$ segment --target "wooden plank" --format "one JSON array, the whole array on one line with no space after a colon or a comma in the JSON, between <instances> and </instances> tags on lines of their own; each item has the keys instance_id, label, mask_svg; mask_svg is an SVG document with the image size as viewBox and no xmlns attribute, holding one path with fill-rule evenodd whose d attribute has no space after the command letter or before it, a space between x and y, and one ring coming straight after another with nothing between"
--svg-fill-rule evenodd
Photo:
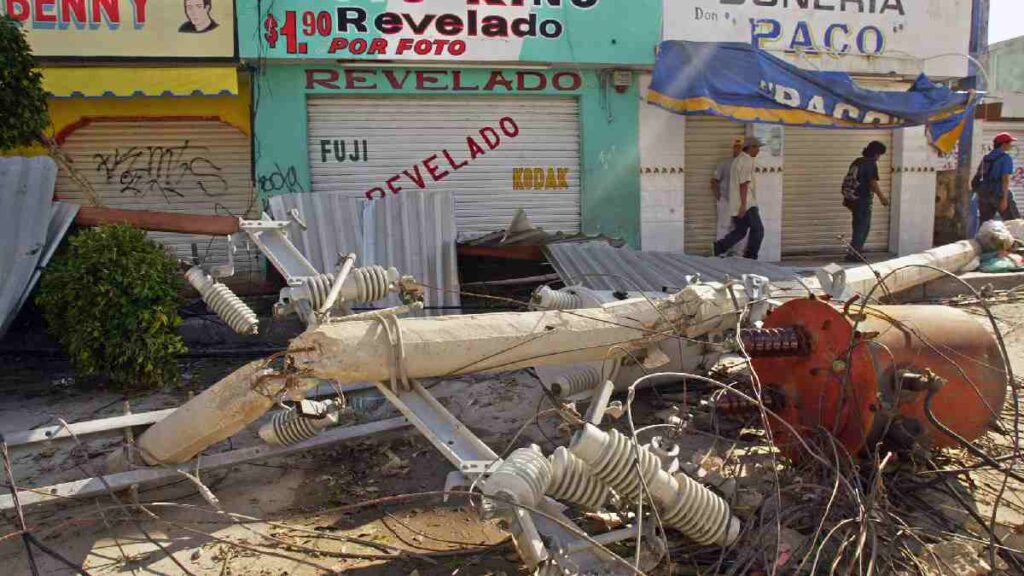
<instances>
[{"instance_id":1,"label":"wooden plank","mask_svg":"<svg viewBox=\"0 0 1024 576\"><path fill-rule=\"evenodd\" d=\"M162 410L74 423L68 425L75 435L82 437L110 432L119 433L123 428L155 424L173 412L176 408ZM62 425L55 425L38 428L26 431L13 432L3 435L10 448L50 441L70 440L72 435Z\"/></svg>"},{"instance_id":2,"label":"wooden plank","mask_svg":"<svg viewBox=\"0 0 1024 576\"><path fill-rule=\"evenodd\" d=\"M399 429L409 425L407 419L399 417L360 425L332 429L312 439L296 445L276 448L265 444L201 457L201 469L208 470L226 467L253 461L285 456L323 447L339 442ZM75 499L103 496L107 491L103 481L96 477L39 488L18 490L18 498L23 508ZM190 462L173 467L144 468L107 475L102 478L115 491L123 490L135 485L181 478L177 470L188 471L194 470L195 464ZM14 510L14 500L10 494L3 494L0 498L0 511Z\"/></svg>"}]
</instances>

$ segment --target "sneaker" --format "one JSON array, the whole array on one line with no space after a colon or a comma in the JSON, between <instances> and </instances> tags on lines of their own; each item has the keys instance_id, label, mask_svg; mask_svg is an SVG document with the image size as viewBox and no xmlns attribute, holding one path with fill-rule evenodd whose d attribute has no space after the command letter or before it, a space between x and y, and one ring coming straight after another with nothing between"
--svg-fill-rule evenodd
<instances>
[{"instance_id":1,"label":"sneaker","mask_svg":"<svg viewBox=\"0 0 1024 576\"><path fill-rule=\"evenodd\" d=\"M849 254L845 256L844 260L845 262L862 264L863 260L859 257L855 255Z\"/></svg>"}]
</instances>

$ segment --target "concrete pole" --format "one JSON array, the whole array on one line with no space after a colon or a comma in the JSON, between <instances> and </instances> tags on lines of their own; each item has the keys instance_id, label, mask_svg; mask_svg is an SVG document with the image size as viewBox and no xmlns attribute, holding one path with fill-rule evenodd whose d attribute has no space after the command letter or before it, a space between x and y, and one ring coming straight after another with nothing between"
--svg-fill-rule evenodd
<instances>
[{"instance_id":1,"label":"concrete pole","mask_svg":"<svg viewBox=\"0 0 1024 576\"><path fill-rule=\"evenodd\" d=\"M569 364L613 358L657 344L680 333L691 338L737 325L737 311L746 308L747 300L744 288L735 284L730 290L718 284L695 285L661 301L631 300L585 310L488 314L399 320L408 377L421 378L518 369L540 365ZM273 407L275 396L285 390L295 396L318 383L315 378L331 379L343 383L361 381L389 381L395 347L380 320L332 323L307 332L293 341L287 360L302 376L290 378L259 378L262 361L247 365L211 387L139 436L138 446L145 462L152 465L185 463L211 445L235 434ZM115 468L124 464L113 457L108 465Z\"/></svg>"},{"instance_id":2,"label":"concrete pole","mask_svg":"<svg viewBox=\"0 0 1024 576\"><path fill-rule=\"evenodd\" d=\"M885 288L892 293L899 293L945 276L942 272L924 266L933 267L953 273L965 272L981 255L981 246L975 240L965 240L938 247L920 253L875 264L855 267L846 271L848 285L855 293L867 295L880 279L893 274L885 280ZM873 298L879 298L887 292L880 287L873 292Z\"/></svg>"}]
</instances>

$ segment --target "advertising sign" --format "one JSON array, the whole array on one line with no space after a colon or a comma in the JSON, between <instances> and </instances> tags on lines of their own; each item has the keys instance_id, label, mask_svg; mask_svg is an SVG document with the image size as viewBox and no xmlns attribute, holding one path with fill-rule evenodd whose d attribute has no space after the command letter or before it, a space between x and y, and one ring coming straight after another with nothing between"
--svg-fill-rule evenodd
<instances>
[{"instance_id":1,"label":"advertising sign","mask_svg":"<svg viewBox=\"0 0 1024 576\"><path fill-rule=\"evenodd\" d=\"M654 48L661 36L661 0L629 0L627 7L621 0L345 0L279 0L260 4L251 1L239 6L240 50L242 58L328 59L337 60L429 60L557 62L648 64L654 61ZM258 30L260 34L247 34L246 30Z\"/></svg>"},{"instance_id":2,"label":"advertising sign","mask_svg":"<svg viewBox=\"0 0 1024 576\"><path fill-rule=\"evenodd\" d=\"M129 57L172 58L231 58L235 55L234 1L228 0L0 0L0 13L10 16L23 27L35 55L41 57Z\"/></svg>"},{"instance_id":3,"label":"advertising sign","mask_svg":"<svg viewBox=\"0 0 1024 576\"><path fill-rule=\"evenodd\" d=\"M665 39L710 42L747 42L781 56L802 68L822 70L882 74L892 72L910 75L924 72L934 77L958 77L967 74L967 59L949 54L967 54L970 35L972 0L664 0Z\"/></svg>"}]
</instances>

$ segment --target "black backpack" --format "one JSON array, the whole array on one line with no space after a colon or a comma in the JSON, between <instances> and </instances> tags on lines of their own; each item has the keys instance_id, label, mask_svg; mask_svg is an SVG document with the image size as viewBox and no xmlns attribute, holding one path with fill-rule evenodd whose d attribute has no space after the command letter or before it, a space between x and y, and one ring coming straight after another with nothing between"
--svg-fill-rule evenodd
<instances>
[{"instance_id":1,"label":"black backpack","mask_svg":"<svg viewBox=\"0 0 1024 576\"><path fill-rule=\"evenodd\" d=\"M1002 194L1001 183L990 177L994 163L985 158L980 164L976 173L972 179L971 184L971 190L980 197L984 196L987 197L999 198Z\"/></svg>"},{"instance_id":2,"label":"black backpack","mask_svg":"<svg viewBox=\"0 0 1024 576\"><path fill-rule=\"evenodd\" d=\"M858 194L860 186L859 175L859 171L861 163L860 159L856 159L851 165L843 181L842 186L843 206L852 211L855 206L855 202L858 198Z\"/></svg>"}]
</instances>

